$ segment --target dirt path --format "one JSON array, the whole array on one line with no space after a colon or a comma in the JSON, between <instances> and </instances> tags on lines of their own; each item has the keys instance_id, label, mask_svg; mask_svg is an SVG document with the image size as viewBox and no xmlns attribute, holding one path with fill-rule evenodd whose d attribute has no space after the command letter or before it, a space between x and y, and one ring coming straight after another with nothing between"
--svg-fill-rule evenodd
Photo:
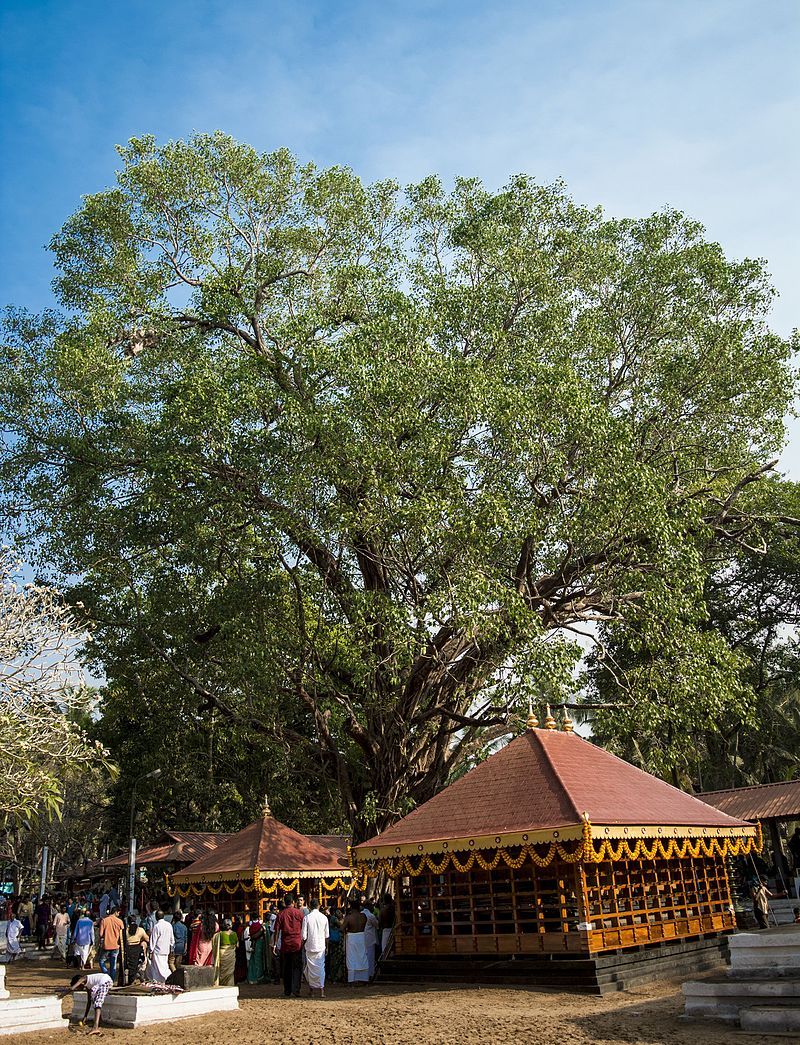
<instances>
[{"instance_id":1,"label":"dirt path","mask_svg":"<svg viewBox=\"0 0 800 1045\"><path fill-rule=\"evenodd\" d=\"M103 1040L140 1045L262 1045L273 1042L301 1045L459 1045L470 1042L494 1045L529 1043L535 1045L728 1045L737 1040L746 1045L786 1045L786 1037L744 1035L721 1025L679 1022L682 1005L678 983L664 983L602 998L541 989L446 986L421 988L379 986L352 991L333 987L326 1001L284 1000L278 987L244 987L241 991L241 1011L134 1030L105 1030ZM7 986L13 996L49 993L69 980L64 967L50 962L23 962L8 967ZM80 1032L70 1032L66 1029L20 1036L20 1045L35 1045L77 1039ZM66 999L63 1010L67 1013L72 1001Z\"/></svg>"}]
</instances>

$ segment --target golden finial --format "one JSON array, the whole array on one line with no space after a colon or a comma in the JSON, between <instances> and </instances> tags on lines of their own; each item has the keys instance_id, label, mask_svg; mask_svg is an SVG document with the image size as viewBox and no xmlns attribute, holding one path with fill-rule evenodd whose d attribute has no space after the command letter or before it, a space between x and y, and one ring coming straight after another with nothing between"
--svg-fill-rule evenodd
<instances>
[{"instance_id":1,"label":"golden finial","mask_svg":"<svg viewBox=\"0 0 800 1045\"><path fill-rule=\"evenodd\" d=\"M546 729L550 730L554 730L557 728L557 724L551 713L551 709L549 703L546 707L546 716L544 724Z\"/></svg>"},{"instance_id":2,"label":"golden finial","mask_svg":"<svg viewBox=\"0 0 800 1045\"><path fill-rule=\"evenodd\" d=\"M529 705L528 714L526 722L526 728L529 730L533 730L537 728L539 724L539 720L534 713L530 696L528 702Z\"/></svg>"},{"instance_id":3,"label":"golden finial","mask_svg":"<svg viewBox=\"0 0 800 1045\"><path fill-rule=\"evenodd\" d=\"M574 732L574 723L569 714L565 704L563 711L562 728L564 732L570 733Z\"/></svg>"},{"instance_id":4,"label":"golden finial","mask_svg":"<svg viewBox=\"0 0 800 1045\"><path fill-rule=\"evenodd\" d=\"M262 812L262 817L266 818L272 816L268 798L268 795L265 794L263 803Z\"/></svg>"}]
</instances>

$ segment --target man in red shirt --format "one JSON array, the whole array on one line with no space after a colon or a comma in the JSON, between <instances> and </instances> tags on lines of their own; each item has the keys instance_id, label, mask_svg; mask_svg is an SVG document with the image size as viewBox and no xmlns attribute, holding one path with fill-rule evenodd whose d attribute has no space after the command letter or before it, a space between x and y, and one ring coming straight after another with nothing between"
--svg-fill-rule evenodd
<instances>
[{"instance_id":1,"label":"man in red shirt","mask_svg":"<svg viewBox=\"0 0 800 1045\"><path fill-rule=\"evenodd\" d=\"M304 916L303 911L293 906L291 898L287 896L283 902L283 910L279 913L275 925L275 933L280 945L274 948L276 955L280 949L285 997L299 997L302 972L302 928Z\"/></svg>"}]
</instances>

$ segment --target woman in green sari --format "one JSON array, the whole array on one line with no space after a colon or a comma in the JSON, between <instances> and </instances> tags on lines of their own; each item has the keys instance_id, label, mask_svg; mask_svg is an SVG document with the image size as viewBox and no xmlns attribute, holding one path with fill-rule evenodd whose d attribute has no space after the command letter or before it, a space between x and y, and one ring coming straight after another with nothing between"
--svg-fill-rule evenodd
<instances>
[{"instance_id":1,"label":"woman in green sari","mask_svg":"<svg viewBox=\"0 0 800 1045\"><path fill-rule=\"evenodd\" d=\"M215 970L215 985L224 986L234 986L234 974L238 936L232 928L231 918L224 918L223 923L223 928L214 934L212 941L212 963Z\"/></svg>"},{"instance_id":2,"label":"woman in green sari","mask_svg":"<svg viewBox=\"0 0 800 1045\"><path fill-rule=\"evenodd\" d=\"M329 915L330 933L328 959L329 964L328 975L330 982L342 983L347 981L347 973L343 938L341 925L342 921L342 913L337 905L331 908Z\"/></svg>"},{"instance_id":3,"label":"woman in green sari","mask_svg":"<svg viewBox=\"0 0 800 1045\"><path fill-rule=\"evenodd\" d=\"M252 984L260 984L268 982L269 964L269 958L267 946L267 935L263 925L258 918L254 918L249 924L245 933L245 937L249 944L248 982Z\"/></svg>"}]
</instances>

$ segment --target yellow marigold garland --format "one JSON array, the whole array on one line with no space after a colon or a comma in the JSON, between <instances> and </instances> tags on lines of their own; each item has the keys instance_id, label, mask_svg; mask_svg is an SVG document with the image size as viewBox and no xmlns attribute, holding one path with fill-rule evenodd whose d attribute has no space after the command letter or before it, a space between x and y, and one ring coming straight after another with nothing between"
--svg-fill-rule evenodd
<instances>
[{"instance_id":1,"label":"yellow marigold garland","mask_svg":"<svg viewBox=\"0 0 800 1045\"><path fill-rule=\"evenodd\" d=\"M333 881L329 883L325 879L321 879L320 881L322 888L329 892L331 892L338 888L348 889L351 884L339 877L334 879Z\"/></svg>"},{"instance_id":2,"label":"yellow marigold garland","mask_svg":"<svg viewBox=\"0 0 800 1045\"><path fill-rule=\"evenodd\" d=\"M414 877L428 870L435 874L442 874L450 867L460 873L467 873L477 864L482 870L495 870L502 862L509 868L520 869L527 860L539 868L547 867L557 857L568 863L598 863L606 861L668 859L689 857L739 856L761 851L763 839L760 823L755 838L685 838L618 840L593 838L588 817L584 824L581 841L574 850L559 842L543 843L546 852L540 856L536 844L519 845L517 857L505 848L497 848L492 857L486 857L479 851L470 851L464 859L455 852L445 853L437 857L427 854L382 858L357 865L366 875L373 877L384 872L391 880L403 876Z\"/></svg>"}]
</instances>

